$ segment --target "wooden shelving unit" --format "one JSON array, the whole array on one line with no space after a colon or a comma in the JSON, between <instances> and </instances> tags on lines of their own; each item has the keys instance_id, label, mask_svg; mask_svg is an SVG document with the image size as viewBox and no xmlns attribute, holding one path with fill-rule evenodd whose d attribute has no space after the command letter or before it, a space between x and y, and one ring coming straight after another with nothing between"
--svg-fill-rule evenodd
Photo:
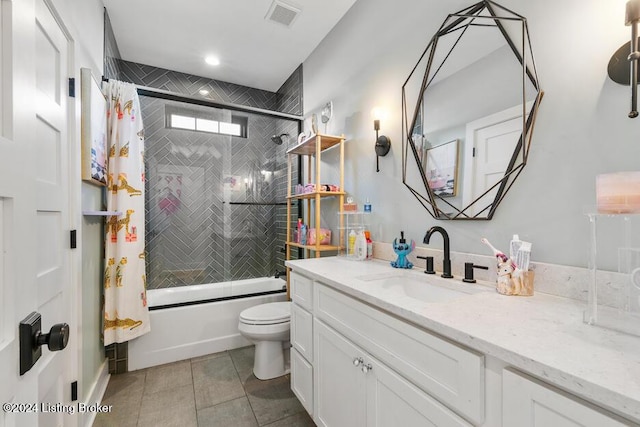
<instances>
[{"instance_id":1,"label":"wooden shelving unit","mask_svg":"<svg viewBox=\"0 0 640 427\"><path fill-rule=\"evenodd\" d=\"M338 197L339 211L342 212L344 201L344 135L337 136L318 134L311 136L287 151L288 160L287 225L286 260L291 259L291 248L303 248L305 258L311 257L311 251L319 258L322 252L339 251L340 245L320 245L319 238L314 245L302 245L293 241L292 219L292 203L302 200L305 205L303 222L316 230L316 236L320 235L321 221L321 202L323 198ZM321 153L333 147L339 148L339 192L317 191L301 194L292 194L293 183L292 179L293 167L293 162L297 155L307 157L306 167L308 183L319 185L323 184L321 180ZM331 231L338 232L339 236L332 236L332 241L343 242L344 228L342 222L337 230ZM289 271L287 267L287 289L289 289Z\"/></svg>"}]
</instances>

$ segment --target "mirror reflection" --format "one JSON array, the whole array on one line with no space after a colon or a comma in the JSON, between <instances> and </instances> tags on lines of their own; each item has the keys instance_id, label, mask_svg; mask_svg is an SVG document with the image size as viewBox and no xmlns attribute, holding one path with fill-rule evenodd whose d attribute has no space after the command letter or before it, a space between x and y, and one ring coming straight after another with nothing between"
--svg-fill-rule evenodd
<instances>
[{"instance_id":1,"label":"mirror reflection","mask_svg":"<svg viewBox=\"0 0 640 427\"><path fill-rule=\"evenodd\" d=\"M432 40L403 88L405 135L404 182L433 216L439 219L491 219L498 205L526 163L535 112L541 97L530 50L525 20L489 1L484 1L464 10L450 15Z\"/></svg>"}]
</instances>

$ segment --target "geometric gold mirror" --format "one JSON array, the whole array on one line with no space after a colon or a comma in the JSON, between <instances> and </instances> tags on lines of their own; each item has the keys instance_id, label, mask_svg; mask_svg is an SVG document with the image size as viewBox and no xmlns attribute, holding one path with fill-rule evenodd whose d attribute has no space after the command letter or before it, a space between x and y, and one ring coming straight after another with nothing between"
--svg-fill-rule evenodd
<instances>
[{"instance_id":1,"label":"geometric gold mirror","mask_svg":"<svg viewBox=\"0 0 640 427\"><path fill-rule=\"evenodd\" d=\"M527 162L537 110L542 98L525 18L489 0L485 0L449 15L427 46L402 88L403 116L403 182L433 217L439 219L490 220Z\"/></svg>"}]
</instances>

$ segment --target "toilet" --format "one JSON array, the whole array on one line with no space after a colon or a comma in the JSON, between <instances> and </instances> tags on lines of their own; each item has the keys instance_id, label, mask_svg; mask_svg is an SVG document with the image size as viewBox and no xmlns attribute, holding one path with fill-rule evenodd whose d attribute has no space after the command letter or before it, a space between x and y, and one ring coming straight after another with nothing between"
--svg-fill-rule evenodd
<instances>
[{"instance_id":1,"label":"toilet","mask_svg":"<svg viewBox=\"0 0 640 427\"><path fill-rule=\"evenodd\" d=\"M289 372L288 353L290 345L290 328L291 302L275 302L258 305L244 310L240 313L238 331L246 338L255 344L255 351L253 372L258 379L265 380L283 376Z\"/></svg>"}]
</instances>

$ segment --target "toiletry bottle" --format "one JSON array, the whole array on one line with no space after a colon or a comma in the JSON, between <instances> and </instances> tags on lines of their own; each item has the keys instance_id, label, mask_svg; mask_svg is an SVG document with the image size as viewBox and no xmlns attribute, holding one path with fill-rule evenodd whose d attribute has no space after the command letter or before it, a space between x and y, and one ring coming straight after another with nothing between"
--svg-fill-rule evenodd
<instances>
[{"instance_id":1,"label":"toiletry bottle","mask_svg":"<svg viewBox=\"0 0 640 427\"><path fill-rule=\"evenodd\" d=\"M366 244L367 248L367 252L366 259L368 259L368 260L373 258L372 255L373 251L372 246L372 241L370 235L370 231L366 230L365 229Z\"/></svg>"},{"instance_id":2,"label":"toiletry bottle","mask_svg":"<svg viewBox=\"0 0 640 427\"><path fill-rule=\"evenodd\" d=\"M367 256L367 246L366 237L363 229L357 235L355 245L355 252L357 260L365 260Z\"/></svg>"},{"instance_id":3,"label":"toiletry bottle","mask_svg":"<svg viewBox=\"0 0 640 427\"><path fill-rule=\"evenodd\" d=\"M509 254L511 259L514 260L516 259L517 255L519 249L522 244L522 242L519 238L519 234L514 234L512 239L510 242L510 254Z\"/></svg>"},{"instance_id":4,"label":"toiletry bottle","mask_svg":"<svg viewBox=\"0 0 640 427\"><path fill-rule=\"evenodd\" d=\"M305 223L301 224L300 233L300 244L302 245L306 245L307 243L307 234L308 227Z\"/></svg>"},{"instance_id":5,"label":"toiletry bottle","mask_svg":"<svg viewBox=\"0 0 640 427\"><path fill-rule=\"evenodd\" d=\"M371 213L371 204L369 200L369 198L367 198L364 205L364 212L367 213Z\"/></svg>"},{"instance_id":6,"label":"toiletry bottle","mask_svg":"<svg viewBox=\"0 0 640 427\"><path fill-rule=\"evenodd\" d=\"M522 242L518 250L514 259L513 259L517 267L523 271L527 271L529 269L531 249L532 246L530 242Z\"/></svg>"},{"instance_id":7,"label":"toiletry bottle","mask_svg":"<svg viewBox=\"0 0 640 427\"><path fill-rule=\"evenodd\" d=\"M352 229L349 234L348 237L348 255L353 255L354 253L355 244L356 240L356 235L355 230Z\"/></svg>"},{"instance_id":8,"label":"toiletry bottle","mask_svg":"<svg viewBox=\"0 0 640 427\"><path fill-rule=\"evenodd\" d=\"M295 243L301 244L301 234L302 218L298 218L297 227L297 235L295 239Z\"/></svg>"}]
</instances>

